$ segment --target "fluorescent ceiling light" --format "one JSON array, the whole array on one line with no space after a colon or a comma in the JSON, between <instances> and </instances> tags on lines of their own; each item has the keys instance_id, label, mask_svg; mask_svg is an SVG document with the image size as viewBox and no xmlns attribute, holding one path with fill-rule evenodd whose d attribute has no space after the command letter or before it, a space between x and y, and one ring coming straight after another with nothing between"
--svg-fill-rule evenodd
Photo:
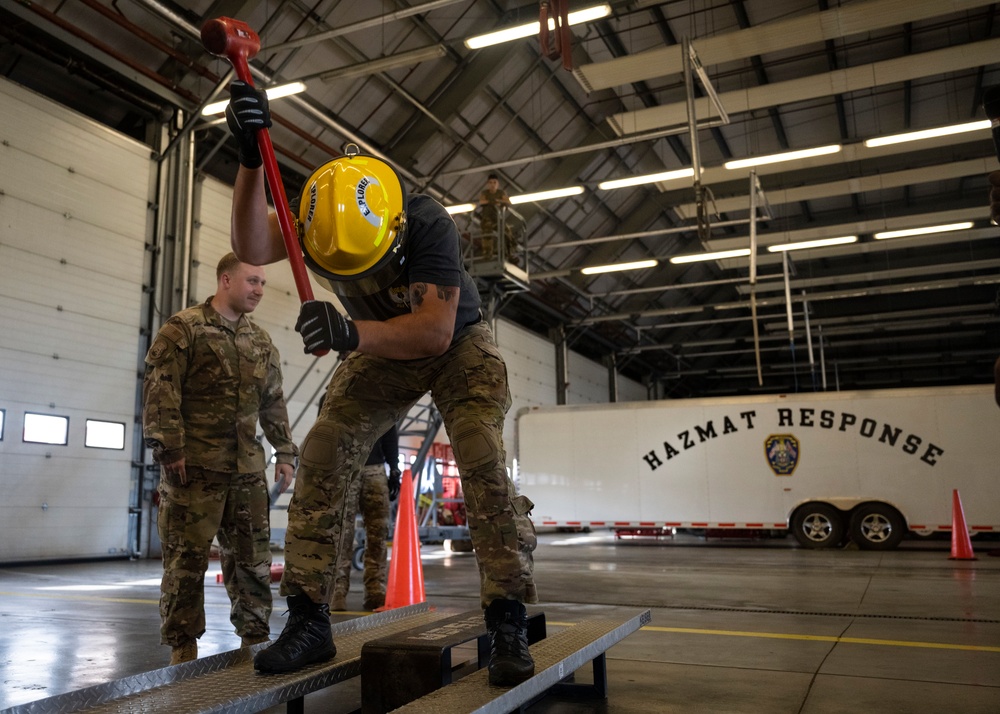
<instances>
[{"instance_id":1,"label":"fluorescent ceiling light","mask_svg":"<svg viewBox=\"0 0 1000 714\"><path fill-rule=\"evenodd\" d=\"M475 209L475 205L471 203L466 203L464 204L459 204L445 207L445 210L451 215L471 212Z\"/></svg>"},{"instance_id":2,"label":"fluorescent ceiling light","mask_svg":"<svg viewBox=\"0 0 1000 714\"><path fill-rule=\"evenodd\" d=\"M540 22L535 22L509 28L486 34L469 38L463 41L468 49L479 49L484 47L538 35L540 30ZM570 26L602 18L611 14L611 7L607 3L577 11L568 13L568 22ZM550 31L555 29L554 19L550 18L548 24Z\"/></svg>"},{"instance_id":3,"label":"fluorescent ceiling light","mask_svg":"<svg viewBox=\"0 0 1000 714\"><path fill-rule=\"evenodd\" d=\"M564 197L581 194L584 190L584 186L572 186L566 188L544 191L535 193L511 196L509 197L511 204L518 204Z\"/></svg>"},{"instance_id":4,"label":"fluorescent ceiling light","mask_svg":"<svg viewBox=\"0 0 1000 714\"><path fill-rule=\"evenodd\" d=\"M724 164L726 169L735 169L782 162L825 155L836 153L842 150L842 145L837 144L783 153L737 160L729 161Z\"/></svg>"},{"instance_id":5,"label":"fluorescent ceiling light","mask_svg":"<svg viewBox=\"0 0 1000 714\"><path fill-rule=\"evenodd\" d=\"M704 261L717 260L749 256L751 252L749 248L724 251L677 256L670 258L671 264L679 264Z\"/></svg>"},{"instance_id":6,"label":"fluorescent ceiling light","mask_svg":"<svg viewBox=\"0 0 1000 714\"><path fill-rule=\"evenodd\" d=\"M830 238L799 242L771 245L767 247L768 252L778 252L798 250L830 246L854 243L858 241L858 236L845 236L841 237Z\"/></svg>"},{"instance_id":7,"label":"fluorescent ceiling light","mask_svg":"<svg viewBox=\"0 0 1000 714\"><path fill-rule=\"evenodd\" d=\"M269 100L277 99L299 93L306 91L306 87L305 83L299 81L267 88L266 93ZM227 100L212 103L205 106L201 112L203 116L208 116L223 113L229 102L228 98Z\"/></svg>"},{"instance_id":8,"label":"fluorescent ceiling light","mask_svg":"<svg viewBox=\"0 0 1000 714\"><path fill-rule=\"evenodd\" d=\"M683 169L620 179L605 181L598 184L598 189L607 190L676 179L691 177L695 174L693 168Z\"/></svg>"},{"instance_id":9,"label":"fluorescent ceiling light","mask_svg":"<svg viewBox=\"0 0 1000 714\"><path fill-rule=\"evenodd\" d=\"M645 260L625 263L605 265L588 267L581 269L581 273L587 275L640 269L654 267L658 265L658 261L654 259Z\"/></svg>"},{"instance_id":10,"label":"fluorescent ceiling light","mask_svg":"<svg viewBox=\"0 0 1000 714\"><path fill-rule=\"evenodd\" d=\"M443 45L432 45L418 49L343 67L320 73L317 77L326 82L337 80L368 76L400 67L408 67L418 63L443 57L447 51Z\"/></svg>"},{"instance_id":11,"label":"fluorescent ceiling light","mask_svg":"<svg viewBox=\"0 0 1000 714\"><path fill-rule=\"evenodd\" d=\"M894 238L955 231L973 228L974 224L972 221L951 224L910 229L880 232L873 235L876 240L881 240Z\"/></svg>"},{"instance_id":12,"label":"fluorescent ceiling light","mask_svg":"<svg viewBox=\"0 0 1000 714\"><path fill-rule=\"evenodd\" d=\"M991 120L984 120L912 132L869 139L864 141L865 147L876 147L943 136L991 128Z\"/></svg>"}]
</instances>

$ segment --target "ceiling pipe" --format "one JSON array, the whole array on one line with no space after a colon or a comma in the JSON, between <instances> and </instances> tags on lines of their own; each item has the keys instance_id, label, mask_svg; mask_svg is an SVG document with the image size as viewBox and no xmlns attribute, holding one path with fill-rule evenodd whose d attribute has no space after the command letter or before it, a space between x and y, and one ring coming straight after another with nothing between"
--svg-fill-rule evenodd
<instances>
[{"instance_id":1,"label":"ceiling pipe","mask_svg":"<svg viewBox=\"0 0 1000 714\"><path fill-rule=\"evenodd\" d=\"M301 38L290 40L261 48L261 52L276 52L282 50L296 48L331 39L362 30L380 26L384 24L418 14L424 14L428 12L462 2L467 0L433 0L433 1L406 8L379 16Z\"/></svg>"},{"instance_id":2,"label":"ceiling pipe","mask_svg":"<svg viewBox=\"0 0 1000 714\"><path fill-rule=\"evenodd\" d=\"M193 37L198 37L200 43L200 28L196 27L188 22L179 14L158 0L136 0L139 5L150 11L186 32Z\"/></svg>"},{"instance_id":3,"label":"ceiling pipe","mask_svg":"<svg viewBox=\"0 0 1000 714\"><path fill-rule=\"evenodd\" d=\"M120 83L116 84L109 80L107 72L102 71L104 67L96 68L71 54L66 53L50 42L40 42L30 35L23 32L23 23L12 23L0 28L0 34L8 39L14 45L25 49L51 63L65 69L69 75L82 77L97 87L117 96L152 117L162 117L164 107L150 99L126 88Z\"/></svg>"},{"instance_id":4,"label":"ceiling pipe","mask_svg":"<svg viewBox=\"0 0 1000 714\"><path fill-rule=\"evenodd\" d=\"M839 317L818 318L813 321L820 327L830 327L836 325L845 325L852 326L864 323L880 323L890 321L904 322L913 318L920 320L931 319L939 319L956 322L972 317L977 313L992 313L997 309L994 302L969 305L894 311L881 313L869 313ZM777 331L777 325L764 325L770 331ZM961 315L968 312L975 313L962 317Z\"/></svg>"},{"instance_id":5,"label":"ceiling pipe","mask_svg":"<svg viewBox=\"0 0 1000 714\"><path fill-rule=\"evenodd\" d=\"M881 345L887 342L900 343L920 342L925 341L925 337L921 335L913 335L891 336L887 335L853 340L842 340L830 345L833 348L841 350ZM674 345L669 348L686 359L732 356L745 356L754 354L754 348L735 348L731 349L699 352L684 351L683 347L690 347L686 342L680 345ZM982 336L982 330L957 332L948 334L950 338L970 339ZM786 351L786 347L785 346L762 347L760 352L780 353ZM1000 321L1000 319L994 318L994 322Z\"/></svg>"},{"instance_id":6,"label":"ceiling pipe","mask_svg":"<svg viewBox=\"0 0 1000 714\"><path fill-rule=\"evenodd\" d=\"M200 101L197 96L181 87L171 80L143 66L125 54L99 39L83 31L73 23L66 21L61 17L35 3L27 3L24 7L67 33L89 44L98 50L138 73L169 90L178 96L194 104Z\"/></svg>"},{"instance_id":7,"label":"ceiling pipe","mask_svg":"<svg viewBox=\"0 0 1000 714\"><path fill-rule=\"evenodd\" d=\"M437 178L451 178L480 173L533 163L541 161L608 149L685 133L689 130L685 125L642 133L622 136L615 139L554 151L488 164L479 165L472 167L444 172L437 174ZM720 121L699 122L698 130L714 127L725 123ZM432 177L423 177L427 179Z\"/></svg>"},{"instance_id":8,"label":"ceiling pipe","mask_svg":"<svg viewBox=\"0 0 1000 714\"><path fill-rule=\"evenodd\" d=\"M864 273L845 274L820 278L804 278L791 280L792 289L811 288L821 286L841 285L859 282L891 281L906 278L931 276L943 273L970 272L979 270L990 271L1000 268L1000 259L966 261L954 263L937 263L933 265L901 269L889 269ZM770 285L762 287L758 286L758 293L777 290L781 286ZM740 285L737 290L745 295L750 290L746 285ZM736 279L744 283L744 279Z\"/></svg>"},{"instance_id":9,"label":"ceiling pipe","mask_svg":"<svg viewBox=\"0 0 1000 714\"><path fill-rule=\"evenodd\" d=\"M218 76L206 67L186 56L150 33L140 26L130 21L123 15L102 4L96 0L82 0L87 6L121 27L129 31L178 62L188 69L214 81L218 81Z\"/></svg>"},{"instance_id":10,"label":"ceiling pipe","mask_svg":"<svg viewBox=\"0 0 1000 714\"><path fill-rule=\"evenodd\" d=\"M349 128L335 121L310 101L296 95L284 100L293 103L302 111L316 121L344 137L347 142L355 143L367 153L392 163L380 150ZM156 0L135 0L148 9L185 32L200 43L200 29L185 21ZM273 77L257 67L251 66L251 72L266 84L272 83ZM398 172L415 183L417 178L402 167L396 166ZM192 102L197 105L202 100L193 96ZM330 147L322 147L316 146L329 153ZM308 139L316 145L315 139ZM335 151L332 155L336 156L340 153ZM272 119L279 121L273 114Z\"/></svg>"},{"instance_id":11,"label":"ceiling pipe","mask_svg":"<svg viewBox=\"0 0 1000 714\"><path fill-rule=\"evenodd\" d=\"M554 243L549 243L529 249L534 252L546 249L567 248L602 243L636 239L688 232L697 230L697 225L684 225L669 228L599 237ZM712 227L725 227L750 224L749 218L715 222Z\"/></svg>"},{"instance_id":12,"label":"ceiling pipe","mask_svg":"<svg viewBox=\"0 0 1000 714\"><path fill-rule=\"evenodd\" d=\"M966 372L975 371L973 360L982 360L990 363L996 354L989 350L963 350L952 353L953 361L948 363L942 363L938 354L895 355L888 357L874 357L839 359L834 360L837 369L842 372L867 372L883 369L898 369L903 363L910 369L923 369L940 370L944 368L964 367ZM681 380L695 376L742 377L751 377L755 367L729 367L711 368L662 373L661 378L667 380ZM772 380L779 377L790 377L797 374L798 365L790 362L769 365L766 374ZM863 384L881 384L898 386L900 380L887 378L879 381L865 380ZM705 394L738 393L735 389L713 389L707 388L700 391ZM773 387L769 385L762 388L750 387L744 392L773 391Z\"/></svg>"}]
</instances>

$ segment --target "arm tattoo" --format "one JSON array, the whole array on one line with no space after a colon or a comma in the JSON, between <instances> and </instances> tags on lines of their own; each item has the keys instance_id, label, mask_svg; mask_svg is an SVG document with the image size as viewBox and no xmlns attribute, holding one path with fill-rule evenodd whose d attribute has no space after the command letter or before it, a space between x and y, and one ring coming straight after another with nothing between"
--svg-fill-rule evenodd
<instances>
[{"instance_id":1,"label":"arm tattoo","mask_svg":"<svg viewBox=\"0 0 1000 714\"><path fill-rule=\"evenodd\" d=\"M411 304L416 307L422 305L424 297L428 290L426 283L415 283L410 286Z\"/></svg>"},{"instance_id":2,"label":"arm tattoo","mask_svg":"<svg viewBox=\"0 0 1000 714\"><path fill-rule=\"evenodd\" d=\"M422 305L424 298L429 292L429 288L428 283L421 283L410 284L410 297L411 305L416 306ZM457 299L460 293L460 288L456 287L442 286L435 286L438 299L442 300L446 302Z\"/></svg>"},{"instance_id":3,"label":"arm tattoo","mask_svg":"<svg viewBox=\"0 0 1000 714\"><path fill-rule=\"evenodd\" d=\"M437 293L439 298L447 302L457 297L459 293L459 288L443 286L437 286Z\"/></svg>"}]
</instances>

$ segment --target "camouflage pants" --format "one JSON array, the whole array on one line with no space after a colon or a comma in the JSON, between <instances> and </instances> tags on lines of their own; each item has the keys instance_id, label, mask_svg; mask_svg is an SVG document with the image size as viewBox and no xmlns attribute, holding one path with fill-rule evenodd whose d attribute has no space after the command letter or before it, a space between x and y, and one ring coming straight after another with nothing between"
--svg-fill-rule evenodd
<instances>
[{"instance_id":1,"label":"camouflage pants","mask_svg":"<svg viewBox=\"0 0 1000 714\"><path fill-rule=\"evenodd\" d=\"M388 569L386 540L389 536L389 496L386 470L383 464L365 465L347 493L346 512L349 516L343 526L334 593L346 596L350 588L350 577L355 531L355 514L360 511L364 524L366 538L363 576L365 600L373 600L385 595Z\"/></svg>"},{"instance_id":2,"label":"camouflage pants","mask_svg":"<svg viewBox=\"0 0 1000 714\"><path fill-rule=\"evenodd\" d=\"M182 486L176 476L161 476L158 528L163 554L163 572L160 603L162 644L174 646L197 639L205 632L204 584L213 538L218 537L223 578L231 603L230 619L240 637L268 635L272 603L270 583L269 498L264 472L245 474L223 473L187 466L188 483Z\"/></svg>"},{"instance_id":3,"label":"camouflage pants","mask_svg":"<svg viewBox=\"0 0 1000 714\"><path fill-rule=\"evenodd\" d=\"M337 369L327 390L319 417L302 443L295 490L290 503L285 545L285 569L280 593L288 597L304 593L316 602L328 602L340 553L342 528L347 516L347 495L377 439L429 390L443 418L461 476L470 531L481 576L480 600L485 608L496 597L537 602L532 576L535 533L528 515L533 505L524 495L516 495L506 472L502 435L505 414L510 405L506 368L487 322L469 326L443 356L406 361L390 360L354 353Z\"/></svg>"},{"instance_id":4,"label":"camouflage pants","mask_svg":"<svg viewBox=\"0 0 1000 714\"><path fill-rule=\"evenodd\" d=\"M481 252L483 258L496 258L497 242L499 230L497 212L494 207L485 206L480 220L481 244ZM504 225L504 259L511 262L518 254L519 246L510 225Z\"/></svg>"}]
</instances>

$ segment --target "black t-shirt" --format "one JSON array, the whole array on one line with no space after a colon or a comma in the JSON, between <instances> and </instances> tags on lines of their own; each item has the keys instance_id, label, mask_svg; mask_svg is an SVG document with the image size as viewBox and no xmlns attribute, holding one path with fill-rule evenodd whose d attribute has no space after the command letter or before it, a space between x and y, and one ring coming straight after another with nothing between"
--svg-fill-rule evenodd
<instances>
[{"instance_id":1,"label":"black t-shirt","mask_svg":"<svg viewBox=\"0 0 1000 714\"><path fill-rule=\"evenodd\" d=\"M365 464L366 466L375 465L382 465L388 463L391 469L397 469L399 452L398 443L398 426L394 424L375 444Z\"/></svg>"},{"instance_id":2,"label":"black t-shirt","mask_svg":"<svg viewBox=\"0 0 1000 714\"><path fill-rule=\"evenodd\" d=\"M461 288L455 327L455 336L464 327L479 321L481 299L474 281L464 267L460 235L453 219L437 201L423 194L412 194L407 205L407 231L403 244L405 259L402 273L389 287L371 295L356 297L339 297L351 318L358 320L384 320L410 313L409 288L411 283L423 282L439 286Z\"/></svg>"}]
</instances>

